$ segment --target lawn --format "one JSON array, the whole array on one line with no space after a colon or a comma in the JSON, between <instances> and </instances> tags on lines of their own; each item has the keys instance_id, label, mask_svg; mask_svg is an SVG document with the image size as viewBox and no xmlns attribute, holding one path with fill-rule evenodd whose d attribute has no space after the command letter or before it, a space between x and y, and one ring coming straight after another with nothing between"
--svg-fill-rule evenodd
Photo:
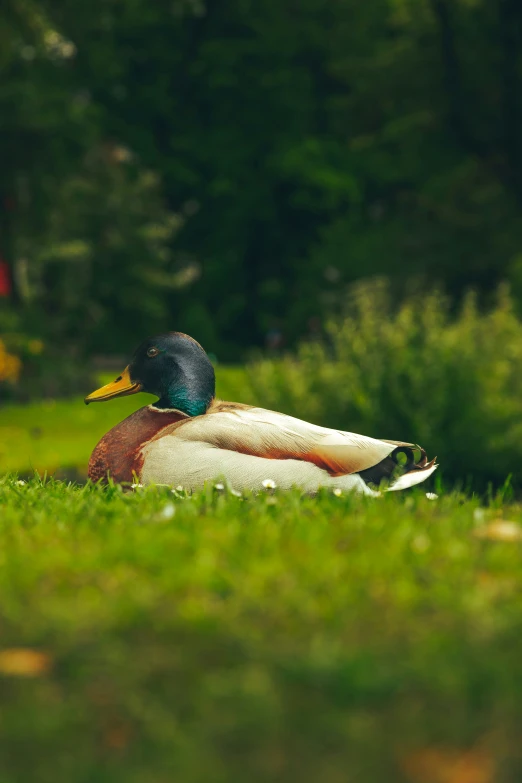
<instances>
[{"instance_id":1,"label":"lawn","mask_svg":"<svg viewBox=\"0 0 522 783\"><path fill-rule=\"evenodd\" d=\"M3 478L0 482L0 782L7 783L240 783L247 781L293 783L516 783L522 779L522 578L521 507L498 498L483 508L477 500L449 494L429 501L422 491L374 500L328 495L305 499L298 494L237 498L212 488L191 498L159 487L124 494L118 487L101 488Z\"/></svg>"},{"instance_id":2,"label":"lawn","mask_svg":"<svg viewBox=\"0 0 522 783\"><path fill-rule=\"evenodd\" d=\"M6 405L0 408L0 474L10 471L29 474L36 470L43 473L81 477L86 475L88 460L94 447L103 434L136 409L155 400L154 396L143 394L117 399L104 403L85 405L82 397L63 400L42 400L26 405ZM224 399L252 402L254 398L244 399L245 391L249 389L244 370L238 367L220 367L217 371L217 394ZM114 376L100 378L100 385L112 380ZM86 395L93 389L86 389Z\"/></svg>"}]
</instances>

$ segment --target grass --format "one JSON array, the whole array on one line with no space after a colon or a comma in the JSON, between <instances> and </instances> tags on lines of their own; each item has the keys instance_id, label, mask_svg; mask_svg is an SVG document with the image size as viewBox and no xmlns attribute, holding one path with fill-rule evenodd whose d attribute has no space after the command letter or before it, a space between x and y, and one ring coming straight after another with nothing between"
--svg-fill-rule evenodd
<instances>
[{"instance_id":1,"label":"grass","mask_svg":"<svg viewBox=\"0 0 522 783\"><path fill-rule=\"evenodd\" d=\"M0 481L0 783L241 783L248 781L291 783L514 783L521 779L522 681L522 548L516 526L489 526L498 518L522 524L522 506L497 499L481 509L477 500L450 495L431 502L420 492L370 501L349 497L302 498L299 494L240 499L211 489L189 498L160 487L124 494L118 487L100 488L34 480L24 485L8 477ZM499 540L477 536L481 530Z\"/></svg>"},{"instance_id":2,"label":"grass","mask_svg":"<svg viewBox=\"0 0 522 783\"><path fill-rule=\"evenodd\" d=\"M313 499L296 494L238 498L212 488L191 497L159 487L133 492L35 478L25 483L6 475L0 483L0 783L257 783L517 783L522 777L522 506L500 495L481 507L480 501L452 493L430 502L421 490L375 501L325 494ZM83 476L91 450L103 433L149 399L143 395L85 407L81 398L5 407L0 412L0 471L73 471ZM256 402L241 368L218 368L218 393L220 397Z\"/></svg>"},{"instance_id":3,"label":"grass","mask_svg":"<svg viewBox=\"0 0 522 783\"><path fill-rule=\"evenodd\" d=\"M60 400L42 400L26 405L6 405L0 409L0 474L10 471L26 474L35 471L51 474L63 472L81 476L86 474L89 457L94 447L103 434L132 412L156 399L150 395L141 394L85 407L82 397ZM217 371L217 395L223 398L243 400L247 385L244 369L236 367L219 367ZM100 384L113 380L112 376L100 378ZM92 390L86 389L85 394Z\"/></svg>"}]
</instances>

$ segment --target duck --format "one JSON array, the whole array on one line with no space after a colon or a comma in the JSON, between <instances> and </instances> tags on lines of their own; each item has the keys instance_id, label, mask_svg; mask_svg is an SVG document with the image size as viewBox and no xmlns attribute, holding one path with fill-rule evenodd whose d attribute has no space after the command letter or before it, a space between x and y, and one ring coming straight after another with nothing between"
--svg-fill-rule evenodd
<instances>
[{"instance_id":1,"label":"duck","mask_svg":"<svg viewBox=\"0 0 522 783\"><path fill-rule=\"evenodd\" d=\"M95 447L89 460L88 475L92 482L106 482L109 478L120 484L167 485L193 492L204 487L207 482L220 480L236 492L261 492L269 486L288 491L294 487L312 495L322 488L330 488L337 494L348 492L377 496L383 483L387 491L403 490L425 481L438 468L435 460L428 461L425 450L413 443L380 439L319 426L291 416L252 405L220 400L215 397L215 370L205 351L195 339L181 332L168 332L146 340L139 345L128 365L115 380L94 391L85 398L86 405L146 391L155 395L158 401L140 408L107 432Z\"/></svg>"}]
</instances>

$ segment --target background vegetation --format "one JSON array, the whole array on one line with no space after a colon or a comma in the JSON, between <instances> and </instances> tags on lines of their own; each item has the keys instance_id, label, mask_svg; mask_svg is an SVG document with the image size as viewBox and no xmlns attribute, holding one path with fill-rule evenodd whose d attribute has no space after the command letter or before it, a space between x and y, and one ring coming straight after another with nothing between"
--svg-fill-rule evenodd
<instances>
[{"instance_id":1,"label":"background vegetation","mask_svg":"<svg viewBox=\"0 0 522 783\"><path fill-rule=\"evenodd\" d=\"M296 354L277 361L264 359L251 365L249 375L251 387L265 406L329 426L394 439L407 438L424 445L432 456L438 455L445 478L451 482L457 479L477 489L492 481L499 485L511 474L518 487L522 454L522 323L514 311L512 302L505 292L499 291L496 305L487 313L479 313L475 296L467 296L457 314L451 314L447 300L437 294L419 296L394 307L389 288L374 283L361 286L353 292L344 321L326 324L327 340L303 343Z\"/></svg>"},{"instance_id":2,"label":"background vegetation","mask_svg":"<svg viewBox=\"0 0 522 783\"><path fill-rule=\"evenodd\" d=\"M510 280L518 308L522 298L522 8L518 0L345 0L325 4L323 0L207 3L202 0L95 0L83 9L75 0L6 0L0 12L0 108L1 202L0 247L13 285L9 303L4 297L4 330L19 327L64 352L101 353L125 351L145 335L171 326L191 333L223 360L236 360L249 348L280 337L289 347L343 307L347 283L377 275L389 276L399 297L415 282L429 288L435 283L456 299L471 285L487 300L499 281Z\"/></svg>"}]
</instances>

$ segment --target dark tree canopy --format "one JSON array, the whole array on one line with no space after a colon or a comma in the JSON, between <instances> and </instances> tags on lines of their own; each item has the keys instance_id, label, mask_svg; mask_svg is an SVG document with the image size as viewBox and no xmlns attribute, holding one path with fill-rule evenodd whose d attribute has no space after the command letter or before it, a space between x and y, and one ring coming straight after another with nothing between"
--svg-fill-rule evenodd
<instances>
[{"instance_id":1,"label":"dark tree canopy","mask_svg":"<svg viewBox=\"0 0 522 783\"><path fill-rule=\"evenodd\" d=\"M263 341L270 329L280 329L289 345L342 306L348 284L363 277L388 276L397 291L439 285L457 299L470 285L487 295L501 279L510 281L516 297L522 298L522 5L516 0L336 0L201 2L197 0L94 0L86 5L73 0L8 0L0 12L0 118L1 192L0 253L10 267L14 285L9 308L24 326L89 351L117 351L153 331L171 327L192 333L209 349L228 359Z\"/></svg>"}]
</instances>

